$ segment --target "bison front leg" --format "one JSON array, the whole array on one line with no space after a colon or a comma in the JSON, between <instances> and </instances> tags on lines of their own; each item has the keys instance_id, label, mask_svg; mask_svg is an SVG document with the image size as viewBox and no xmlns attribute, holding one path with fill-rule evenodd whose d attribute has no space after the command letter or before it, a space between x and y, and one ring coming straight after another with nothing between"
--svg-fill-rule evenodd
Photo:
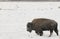
<instances>
[{"instance_id":1,"label":"bison front leg","mask_svg":"<svg viewBox=\"0 0 60 39\"><path fill-rule=\"evenodd\" d=\"M40 35L39 31L36 30L35 33L38 35Z\"/></svg>"},{"instance_id":2,"label":"bison front leg","mask_svg":"<svg viewBox=\"0 0 60 39\"><path fill-rule=\"evenodd\" d=\"M50 34L49 36L50 38L53 32L53 30L50 30Z\"/></svg>"},{"instance_id":3,"label":"bison front leg","mask_svg":"<svg viewBox=\"0 0 60 39\"><path fill-rule=\"evenodd\" d=\"M37 32L35 33L39 35L40 33L38 31L34 31Z\"/></svg>"},{"instance_id":4,"label":"bison front leg","mask_svg":"<svg viewBox=\"0 0 60 39\"><path fill-rule=\"evenodd\" d=\"M43 35L43 31L39 31L41 37Z\"/></svg>"},{"instance_id":5,"label":"bison front leg","mask_svg":"<svg viewBox=\"0 0 60 39\"><path fill-rule=\"evenodd\" d=\"M38 33L36 34L42 36L43 35L43 31L37 30L34 32Z\"/></svg>"}]
</instances>

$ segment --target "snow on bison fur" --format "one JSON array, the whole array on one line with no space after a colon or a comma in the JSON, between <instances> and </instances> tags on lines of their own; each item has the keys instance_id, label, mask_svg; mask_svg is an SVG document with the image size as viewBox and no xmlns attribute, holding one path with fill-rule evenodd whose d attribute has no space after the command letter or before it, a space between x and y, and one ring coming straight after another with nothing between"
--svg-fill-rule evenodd
<instances>
[{"instance_id":1,"label":"snow on bison fur","mask_svg":"<svg viewBox=\"0 0 60 39\"><path fill-rule=\"evenodd\" d=\"M31 22L28 22L27 25L27 31L32 32L30 31L35 30L36 33L41 36L43 35L43 31L48 30L50 31L50 35L49 36L50 38L53 32L53 29L57 35L58 37L58 32L57 25L58 25L56 21L50 19L42 18L37 18L39 19L35 19Z\"/></svg>"}]
</instances>

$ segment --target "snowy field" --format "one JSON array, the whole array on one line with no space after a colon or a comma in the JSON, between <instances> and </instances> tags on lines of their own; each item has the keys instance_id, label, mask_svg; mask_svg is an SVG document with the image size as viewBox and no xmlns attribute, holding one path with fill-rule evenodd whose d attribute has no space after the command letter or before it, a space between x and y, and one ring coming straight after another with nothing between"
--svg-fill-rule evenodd
<instances>
[{"instance_id":1,"label":"snowy field","mask_svg":"<svg viewBox=\"0 0 60 39\"><path fill-rule=\"evenodd\" d=\"M0 39L60 39L60 3L58 2L0 2ZM44 32L43 36L41 36L37 35L33 30L32 33L27 32L26 29L26 25L27 23L32 21L32 20L36 18L47 18L55 20L59 23L58 24L59 35L58 37L54 31L53 34L51 37L48 37L50 33L49 31L44 31Z\"/></svg>"}]
</instances>

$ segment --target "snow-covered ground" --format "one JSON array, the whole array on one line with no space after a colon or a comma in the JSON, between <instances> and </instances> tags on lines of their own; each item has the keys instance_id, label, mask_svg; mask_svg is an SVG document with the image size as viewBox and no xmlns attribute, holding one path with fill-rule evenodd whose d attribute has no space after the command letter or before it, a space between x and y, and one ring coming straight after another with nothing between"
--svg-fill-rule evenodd
<instances>
[{"instance_id":1,"label":"snow-covered ground","mask_svg":"<svg viewBox=\"0 0 60 39\"><path fill-rule=\"evenodd\" d=\"M44 31L44 32L43 36L41 36L37 35L33 30L32 33L27 32L26 29L26 25L27 23L32 21L33 19L38 18L47 18L55 20L58 22L58 29L60 34L60 30L59 31L60 27L60 2L0 2L0 39L60 39L60 35L58 37L54 31L53 34L51 37L48 37L50 33L49 31Z\"/></svg>"}]
</instances>

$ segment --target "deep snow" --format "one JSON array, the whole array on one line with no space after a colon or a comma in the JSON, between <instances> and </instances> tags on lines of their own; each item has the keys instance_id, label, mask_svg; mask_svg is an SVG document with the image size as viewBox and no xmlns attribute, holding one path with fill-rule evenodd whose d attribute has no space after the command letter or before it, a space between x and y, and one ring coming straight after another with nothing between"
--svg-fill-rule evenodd
<instances>
[{"instance_id":1,"label":"deep snow","mask_svg":"<svg viewBox=\"0 0 60 39\"><path fill-rule=\"evenodd\" d=\"M43 36L41 36L37 35L33 30L32 33L27 32L26 29L26 25L29 21L30 22L35 18L47 18L55 20L58 22L58 29L60 34L60 30L59 31L60 27L60 10L59 6L60 8L60 3L58 2L0 2L0 39L60 39L60 35L58 37L55 33L54 31L53 34L51 37L48 37L50 33L48 32L50 31L44 31L44 32Z\"/></svg>"}]
</instances>

